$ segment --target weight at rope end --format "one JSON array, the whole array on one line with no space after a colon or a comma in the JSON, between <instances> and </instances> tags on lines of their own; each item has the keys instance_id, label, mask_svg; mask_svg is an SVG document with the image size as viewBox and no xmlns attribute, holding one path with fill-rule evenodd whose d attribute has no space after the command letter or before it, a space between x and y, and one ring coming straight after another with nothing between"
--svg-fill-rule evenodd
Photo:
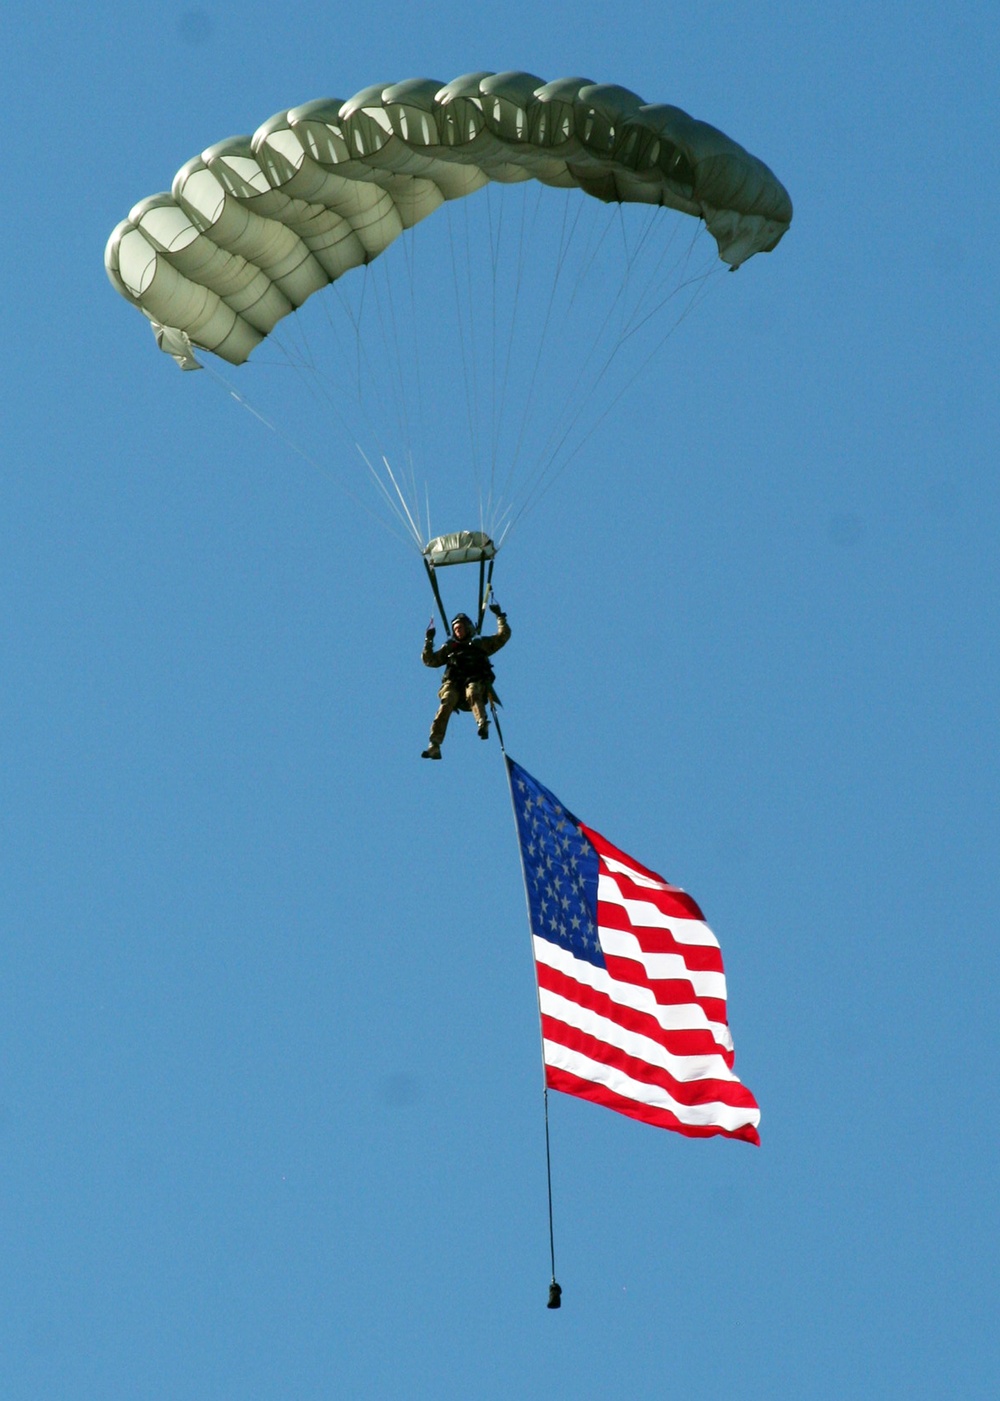
<instances>
[{"instance_id":1,"label":"weight at rope end","mask_svg":"<svg viewBox=\"0 0 1000 1401\"><path fill-rule=\"evenodd\" d=\"M550 1284L548 1297L547 1308L552 1309L559 1309L561 1305L562 1288L553 1277Z\"/></svg>"}]
</instances>

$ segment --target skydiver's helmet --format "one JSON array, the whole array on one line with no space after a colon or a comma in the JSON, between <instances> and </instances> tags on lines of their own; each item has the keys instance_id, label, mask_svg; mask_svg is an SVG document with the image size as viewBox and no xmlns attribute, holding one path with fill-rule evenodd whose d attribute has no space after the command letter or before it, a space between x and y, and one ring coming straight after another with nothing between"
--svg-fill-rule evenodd
<instances>
[{"instance_id":1,"label":"skydiver's helmet","mask_svg":"<svg viewBox=\"0 0 1000 1401\"><path fill-rule=\"evenodd\" d=\"M465 640L471 639L475 633L475 626L469 616L464 613L458 613L451 621L451 629L454 636L455 625L462 622L465 626Z\"/></svg>"}]
</instances>

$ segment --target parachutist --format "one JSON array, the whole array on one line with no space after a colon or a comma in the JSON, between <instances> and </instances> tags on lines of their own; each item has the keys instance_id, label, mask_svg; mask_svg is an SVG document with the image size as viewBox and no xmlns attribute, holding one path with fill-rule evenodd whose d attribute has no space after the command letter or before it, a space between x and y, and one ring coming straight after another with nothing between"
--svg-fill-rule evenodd
<instances>
[{"instance_id":1,"label":"parachutist","mask_svg":"<svg viewBox=\"0 0 1000 1401\"><path fill-rule=\"evenodd\" d=\"M488 704L498 701L493 689L494 673L489 657L505 645L511 634L506 615L495 601L489 607L497 619L497 631L494 637L477 637L472 620L464 613L457 614L451 624L451 635L441 648L434 649L435 630L433 624L427 629L421 659L429 667L445 667L444 679L438 693L440 705L431 726L428 747L421 753L424 758L439 759L449 719L455 710L471 711L476 721L479 737L485 741L489 735Z\"/></svg>"}]
</instances>

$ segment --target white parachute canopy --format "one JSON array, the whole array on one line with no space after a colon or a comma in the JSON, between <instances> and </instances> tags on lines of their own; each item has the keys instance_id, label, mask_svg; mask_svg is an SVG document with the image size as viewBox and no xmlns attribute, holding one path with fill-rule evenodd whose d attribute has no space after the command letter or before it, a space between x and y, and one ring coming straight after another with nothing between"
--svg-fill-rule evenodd
<instances>
[{"instance_id":1,"label":"white parachute canopy","mask_svg":"<svg viewBox=\"0 0 1000 1401\"><path fill-rule=\"evenodd\" d=\"M357 333L357 346L324 358L290 332L292 345L269 343L323 395L360 398L366 380L367 448L353 426L347 432L406 532L422 550L430 532L417 479L425 470L412 436L422 385L444 378L433 326L453 290L466 298L449 334L465 361L446 387L446 406L428 411L437 430L465 401L481 531L499 541L515 517L557 476L620 392L608 373L651 326L659 326L678 286L693 300L707 273L694 274L684 252L667 254L675 222L709 230L722 263L732 268L778 245L793 216L788 193L766 165L725 134L668 104L650 104L624 87L572 77L549 83L531 73L471 73L446 84L424 78L366 88L347 101L329 98L279 112L252 133L209 146L179 169L170 191L141 200L111 234L104 259L111 282L153 325L158 344L185 370L199 368L199 351L242 366L289 314L332 283L344 291L324 309L334 334ZM418 253L405 231L443 219L453 244L454 271L432 285L432 314L413 332L397 329ZM566 253L584 206L608 211L571 281ZM488 212L474 236L449 222L446 211L475 205ZM456 263L462 243L479 246L488 267L484 279ZM505 287L498 282L501 230L517 250L516 268ZM552 368L567 382L558 404L541 385ZM531 206L511 193L490 204L490 191L541 191ZM550 293L539 292L532 281L547 256ZM674 287L665 293L657 265L672 260ZM376 351L364 339L374 321L383 339ZM370 269L393 262L384 289ZM687 314L675 301L667 313L668 327ZM652 271L637 272L639 251L652 258ZM524 333L529 312L538 324L534 342ZM579 317L582 333L568 322L570 309ZM399 239L399 256L381 257Z\"/></svg>"}]
</instances>

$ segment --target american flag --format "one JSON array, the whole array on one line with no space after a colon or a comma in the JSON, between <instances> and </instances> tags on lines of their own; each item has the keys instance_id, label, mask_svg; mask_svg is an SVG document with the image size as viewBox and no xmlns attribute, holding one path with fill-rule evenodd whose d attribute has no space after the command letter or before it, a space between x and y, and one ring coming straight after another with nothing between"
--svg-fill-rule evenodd
<instances>
[{"instance_id":1,"label":"american flag","mask_svg":"<svg viewBox=\"0 0 1000 1401\"><path fill-rule=\"evenodd\" d=\"M759 1144L757 1101L733 1073L734 1050L727 1021L725 977L718 943L694 900L581 823L546 788L508 757L507 764L521 850L537 977L546 1085L592 1101L647 1123L697 1138L720 1134Z\"/></svg>"}]
</instances>

